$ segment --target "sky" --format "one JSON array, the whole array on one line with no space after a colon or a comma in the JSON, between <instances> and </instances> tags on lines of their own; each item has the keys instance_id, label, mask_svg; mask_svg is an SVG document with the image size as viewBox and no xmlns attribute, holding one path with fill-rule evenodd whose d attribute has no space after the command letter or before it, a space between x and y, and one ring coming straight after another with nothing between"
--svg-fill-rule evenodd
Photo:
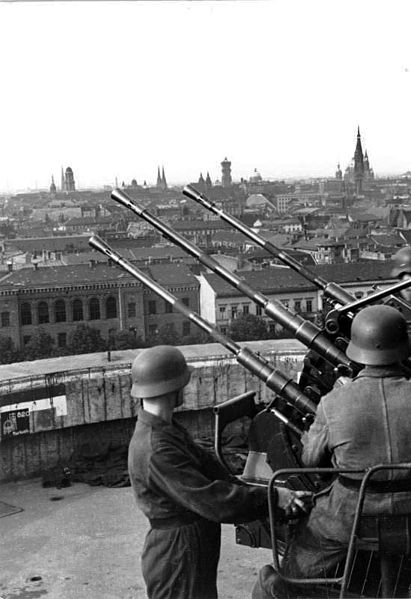
<instances>
[{"instance_id":1,"label":"sky","mask_svg":"<svg viewBox=\"0 0 411 599\"><path fill-rule=\"evenodd\" d=\"M353 157L358 125L376 175L399 174L411 169L411 3L407 0L342 0L124 1L0 2L0 192L12 192L29 188L49 188L52 175L59 187L61 169L71 165L78 188L97 187L131 181L155 183L158 166L163 167L169 184L186 184L209 172L213 181L221 178L221 162L226 156L232 163L233 180L250 177L255 168L267 179L333 176L339 161L343 170Z\"/></svg>"}]
</instances>

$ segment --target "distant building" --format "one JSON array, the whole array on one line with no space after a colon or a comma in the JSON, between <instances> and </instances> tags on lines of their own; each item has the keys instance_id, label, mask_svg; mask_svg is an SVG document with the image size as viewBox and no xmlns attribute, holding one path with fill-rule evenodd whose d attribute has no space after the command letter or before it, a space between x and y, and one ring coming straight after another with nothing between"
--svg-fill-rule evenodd
<instances>
[{"instance_id":1,"label":"distant building","mask_svg":"<svg viewBox=\"0 0 411 599\"><path fill-rule=\"evenodd\" d=\"M221 162L222 172L222 180L221 182L223 187L229 187L232 185L231 166L231 162L226 158Z\"/></svg>"},{"instance_id":2,"label":"distant building","mask_svg":"<svg viewBox=\"0 0 411 599\"><path fill-rule=\"evenodd\" d=\"M147 289L135 278L106 263L90 260L89 264L23 269L9 272L0 281L0 336L10 337L17 349L23 349L40 326L54 339L57 348L63 348L69 343L69 336L79 324L86 324L99 330L102 338L108 340L120 331L132 331L144 340L150 339L163 324L171 324L179 336L186 336L197 332L182 314L175 312L169 304ZM199 312L199 283L186 265L169 263L165 264L155 264L145 267L146 274L170 291L194 311Z\"/></svg>"},{"instance_id":3,"label":"distant building","mask_svg":"<svg viewBox=\"0 0 411 599\"><path fill-rule=\"evenodd\" d=\"M363 191L365 191L369 184L374 178L374 173L370 165L367 150L364 155L362 148L360 130L358 126L357 136L357 140L354 155L352 160L345 170L344 179L354 190L356 195L362 195Z\"/></svg>"}]
</instances>

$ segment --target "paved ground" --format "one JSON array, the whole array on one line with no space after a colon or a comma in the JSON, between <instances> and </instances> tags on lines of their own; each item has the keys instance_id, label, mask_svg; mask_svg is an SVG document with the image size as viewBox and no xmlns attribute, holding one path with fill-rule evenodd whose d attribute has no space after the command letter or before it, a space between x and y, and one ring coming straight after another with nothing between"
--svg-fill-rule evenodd
<instances>
[{"instance_id":1,"label":"paved ground","mask_svg":"<svg viewBox=\"0 0 411 599\"><path fill-rule=\"evenodd\" d=\"M139 565L139 558L147 526L145 519L136 509L130 488L111 489L76 483L68 489L43 489L39 479L15 483L3 484L0 489L0 599L142 599L146 597ZM233 526L223 525L222 552L219 571L219 599L249 599L254 580L261 565L270 561L270 551L262 549L253 549L236 545ZM4 504L12 505L24 510L6 515L8 509Z\"/></svg>"}]
</instances>

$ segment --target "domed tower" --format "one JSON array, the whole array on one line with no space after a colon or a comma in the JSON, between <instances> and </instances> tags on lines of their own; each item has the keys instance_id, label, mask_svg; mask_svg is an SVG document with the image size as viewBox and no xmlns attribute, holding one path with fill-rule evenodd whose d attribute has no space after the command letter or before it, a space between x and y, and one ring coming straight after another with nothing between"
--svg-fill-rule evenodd
<instances>
[{"instance_id":1,"label":"domed tower","mask_svg":"<svg viewBox=\"0 0 411 599\"><path fill-rule=\"evenodd\" d=\"M75 191L75 183L73 171L71 167L67 167L65 173L65 190L68 191Z\"/></svg>"},{"instance_id":2,"label":"domed tower","mask_svg":"<svg viewBox=\"0 0 411 599\"><path fill-rule=\"evenodd\" d=\"M50 192L51 194L55 194L56 192L56 186L54 181L54 177L52 176L50 188Z\"/></svg>"},{"instance_id":3,"label":"domed tower","mask_svg":"<svg viewBox=\"0 0 411 599\"><path fill-rule=\"evenodd\" d=\"M364 159L361 142L360 130L358 126L357 141L354 156L354 178L356 193L361 195L364 173Z\"/></svg>"},{"instance_id":4,"label":"domed tower","mask_svg":"<svg viewBox=\"0 0 411 599\"><path fill-rule=\"evenodd\" d=\"M342 180L342 171L340 167L340 163L338 163L336 172L335 173L335 178L338 180Z\"/></svg>"},{"instance_id":5,"label":"domed tower","mask_svg":"<svg viewBox=\"0 0 411 599\"><path fill-rule=\"evenodd\" d=\"M221 162L222 172L222 186L224 187L228 187L232 185L231 168L231 162L226 158Z\"/></svg>"},{"instance_id":6,"label":"domed tower","mask_svg":"<svg viewBox=\"0 0 411 599\"><path fill-rule=\"evenodd\" d=\"M207 172L206 180L205 180L207 188L211 188L212 187L212 183L211 178L209 172Z\"/></svg>"}]
</instances>

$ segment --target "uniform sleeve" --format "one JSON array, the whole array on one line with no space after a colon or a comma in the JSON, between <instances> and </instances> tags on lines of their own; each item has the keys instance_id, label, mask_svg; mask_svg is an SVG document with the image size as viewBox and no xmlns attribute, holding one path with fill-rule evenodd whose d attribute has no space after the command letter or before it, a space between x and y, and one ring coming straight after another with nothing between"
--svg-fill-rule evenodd
<instances>
[{"instance_id":1,"label":"uniform sleeve","mask_svg":"<svg viewBox=\"0 0 411 599\"><path fill-rule=\"evenodd\" d=\"M211 521L229 523L245 522L259 519L267 515L268 509L266 489L261 487L250 487L225 480L208 478L197 466L190 456L171 444L160 444L151 457L149 474L152 485L171 499L177 504Z\"/></svg>"},{"instance_id":2,"label":"uniform sleeve","mask_svg":"<svg viewBox=\"0 0 411 599\"><path fill-rule=\"evenodd\" d=\"M302 461L305 466L310 467L324 467L331 466L330 457L328 430L327 422L322 401L319 402L315 418L309 430L302 437L302 443L303 447L302 456Z\"/></svg>"}]
</instances>

